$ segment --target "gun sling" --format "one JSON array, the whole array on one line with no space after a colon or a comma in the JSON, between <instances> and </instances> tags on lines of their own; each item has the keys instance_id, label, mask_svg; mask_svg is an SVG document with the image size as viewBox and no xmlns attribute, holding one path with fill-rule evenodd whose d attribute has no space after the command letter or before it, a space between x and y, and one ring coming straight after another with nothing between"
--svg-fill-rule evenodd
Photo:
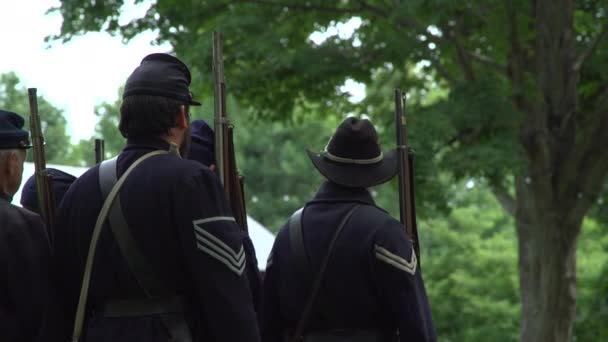
<instances>
[{"instance_id":1,"label":"gun sling","mask_svg":"<svg viewBox=\"0 0 608 342\"><path fill-rule=\"evenodd\" d=\"M336 229L329 244L328 249L314 278L312 276L310 262L306 253L302 229L302 218L303 208L293 214L289 221L290 247L297 267L307 279L313 279L303 311L297 323L294 333L289 340L292 342L334 342L341 341L364 342L373 342L382 340L382 334L374 331L352 330L347 331L343 330L337 330L322 332L315 332L305 333L305 329L313 309L317 295L321 286L326 269L334 249L335 244L349 219L360 206L357 204L352 207L342 219L339 225Z\"/></svg>"},{"instance_id":2,"label":"gun sling","mask_svg":"<svg viewBox=\"0 0 608 342\"><path fill-rule=\"evenodd\" d=\"M123 214L118 194L124 182L131 172L144 160L154 156L169 153L166 151L153 151L137 159L117 181L116 174L116 158L102 162L99 169L99 180L105 202L97 219L88 254L74 329L73 342L77 342L81 335L92 268L97 243L102 227L109 216L109 225L129 268L137 280L139 286L145 294L146 298L130 300L116 300L105 303L101 311L104 317L126 317L152 315L159 315L171 336L173 342L192 342L190 331L183 315L184 305L182 299L165 287L140 251L130 231Z\"/></svg>"}]
</instances>

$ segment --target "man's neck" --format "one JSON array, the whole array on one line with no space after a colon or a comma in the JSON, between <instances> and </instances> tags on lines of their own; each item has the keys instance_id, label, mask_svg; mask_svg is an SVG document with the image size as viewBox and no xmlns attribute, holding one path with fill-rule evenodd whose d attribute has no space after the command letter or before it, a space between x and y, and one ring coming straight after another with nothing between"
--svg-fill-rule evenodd
<instances>
[{"instance_id":1,"label":"man's neck","mask_svg":"<svg viewBox=\"0 0 608 342\"><path fill-rule=\"evenodd\" d=\"M10 203L12 200L14 195L11 195L5 192L3 187L0 187L0 199L3 199Z\"/></svg>"}]
</instances>

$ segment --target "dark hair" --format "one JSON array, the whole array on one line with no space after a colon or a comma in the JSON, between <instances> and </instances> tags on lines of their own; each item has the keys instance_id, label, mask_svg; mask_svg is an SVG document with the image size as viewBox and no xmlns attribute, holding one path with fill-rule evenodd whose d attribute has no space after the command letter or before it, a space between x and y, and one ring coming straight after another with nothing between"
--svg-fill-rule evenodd
<instances>
[{"instance_id":1,"label":"dark hair","mask_svg":"<svg viewBox=\"0 0 608 342\"><path fill-rule=\"evenodd\" d=\"M188 113L189 106L181 101L161 96L143 95L132 95L124 98L120 108L120 116L119 129L124 138L151 137L156 137L169 134L169 129L176 126L177 113L179 113L181 104L186 106L186 113Z\"/></svg>"}]
</instances>

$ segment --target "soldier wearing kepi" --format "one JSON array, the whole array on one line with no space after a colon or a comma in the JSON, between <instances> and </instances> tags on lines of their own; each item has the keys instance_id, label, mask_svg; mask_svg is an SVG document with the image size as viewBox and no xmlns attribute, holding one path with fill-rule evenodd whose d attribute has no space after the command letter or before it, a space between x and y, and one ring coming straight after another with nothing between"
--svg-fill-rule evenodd
<instances>
[{"instance_id":1,"label":"soldier wearing kepi","mask_svg":"<svg viewBox=\"0 0 608 342\"><path fill-rule=\"evenodd\" d=\"M13 196L21 184L23 168L27 148L31 147L28 137L28 132L23 130L24 119L15 113L0 110L0 340L9 342L18 341L46 341L41 335L48 300L50 247L48 237L42 221L39 216L27 210L10 204Z\"/></svg>"},{"instance_id":2,"label":"soldier wearing kepi","mask_svg":"<svg viewBox=\"0 0 608 342\"><path fill-rule=\"evenodd\" d=\"M127 145L117 158L95 166L77 179L67 192L60 207L56 233L56 271L60 274L62 298L70 318L64 326L74 331L72 335L82 341L259 341L256 317L245 273L244 234L235 223L223 189L214 173L199 163L181 158L178 154L189 150L189 107L200 103L193 101L189 90L190 72L184 63L169 54L152 54L145 57L126 82L121 108L119 130L127 139ZM83 300L87 299L84 314L84 328L81 335L73 318L79 319ZM109 211L104 227L97 223L102 209ZM117 198L111 204L101 205L111 200L115 193ZM94 244L97 248L93 259L91 254ZM90 276L88 294L84 289ZM96 231L100 236L95 244Z\"/></svg>"},{"instance_id":3,"label":"soldier wearing kepi","mask_svg":"<svg viewBox=\"0 0 608 342\"><path fill-rule=\"evenodd\" d=\"M76 179L76 177L61 170L53 168L46 168L47 173L52 176L53 196L55 201L54 206L55 208L59 207L60 202L70 186ZM20 204L25 208L36 213L40 214L40 209L37 196L36 183L36 176L32 175L24 183L21 194Z\"/></svg>"},{"instance_id":4,"label":"soldier wearing kepi","mask_svg":"<svg viewBox=\"0 0 608 342\"><path fill-rule=\"evenodd\" d=\"M264 285L264 307L262 333L264 342L295 341L315 342L358 341L363 342L398 341L432 341L436 339L425 289L412 244L400 222L375 205L367 188L389 181L398 172L395 151L383 154L376 131L370 121L351 117L341 123L324 151L320 153L307 152L314 165L328 179L321 186L314 198L304 206L303 210L295 213L279 232L267 264Z\"/></svg>"}]
</instances>

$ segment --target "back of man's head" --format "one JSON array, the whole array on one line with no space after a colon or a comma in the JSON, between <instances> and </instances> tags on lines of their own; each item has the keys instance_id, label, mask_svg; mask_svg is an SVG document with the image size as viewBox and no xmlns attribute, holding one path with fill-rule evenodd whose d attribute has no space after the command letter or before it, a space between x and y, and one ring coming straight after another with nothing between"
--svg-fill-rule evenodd
<instances>
[{"instance_id":1,"label":"back of man's head","mask_svg":"<svg viewBox=\"0 0 608 342\"><path fill-rule=\"evenodd\" d=\"M191 141L190 150L187 157L191 160L197 161L208 167L215 163L214 138L214 133L211 128L203 119L191 121Z\"/></svg>"},{"instance_id":2,"label":"back of man's head","mask_svg":"<svg viewBox=\"0 0 608 342\"><path fill-rule=\"evenodd\" d=\"M60 203L68 189L76 179L76 177L60 170L52 168L46 168L46 172L52 176L52 181L53 193L55 201L55 207L58 208ZM22 189L20 202L23 207L40 214L40 211L37 194L36 179L35 175L32 175L24 184Z\"/></svg>"},{"instance_id":3,"label":"back of man's head","mask_svg":"<svg viewBox=\"0 0 608 342\"><path fill-rule=\"evenodd\" d=\"M0 110L0 193L12 197L19 187L22 179L23 165L26 155L26 149L30 147L28 131L23 130L25 120L17 114L9 111Z\"/></svg>"},{"instance_id":4,"label":"back of man's head","mask_svg":"<svg viewBox=\"0 0 608 342\"><path fill-rule=\"evenodd\" d=\"M190 105L201 105L193 100L189 87L191 80L190 72L185 64L175 57L168 54L155 53L145 57L140 64L127 79L123 95L123 101L120 109L121 115L119 126L120 132L125 138L154 137L167 135L172 127L176 127L176 116L180 111L181 106L185 106L186 114Z\"/></svg>"}]
</instances>

